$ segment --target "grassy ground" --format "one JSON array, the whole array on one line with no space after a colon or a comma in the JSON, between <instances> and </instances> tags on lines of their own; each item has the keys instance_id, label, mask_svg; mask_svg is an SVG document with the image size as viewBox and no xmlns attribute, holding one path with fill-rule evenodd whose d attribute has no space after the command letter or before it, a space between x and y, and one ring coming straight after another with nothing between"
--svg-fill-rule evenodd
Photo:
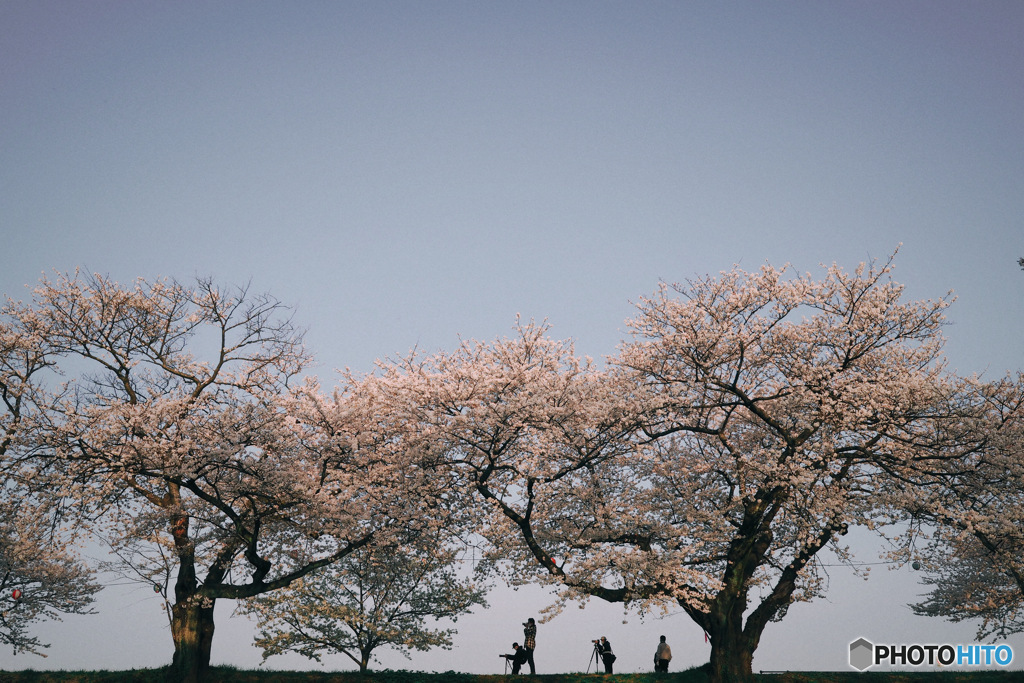
<instances>
[{"instance_id":1,"label":"grassy ground","mask_svg":"<svg viewBox=\"0 0 1024 683\"><path fill-rule=\"evenodd\" d=\"M216 667L211 672L209 683L496 683L508 681L509 676L464 674L455 672L429 673L398 671L371 672L364 676L354 672L291 672L237 669L228 667ZM757 683L1007 683L1024 680L1024 672L1014 671L886 673L878 672L858 673L852 672L792 672L756 675ZM143 669L145 670L76 672L62 671L0 671L0 683L150 683L165 679L166 669ZM532 676L528 679L540 683L591 683L601 679L622 683L706 683L706 676L701 668L666 674L618 674L609 677L598 674L561 674Z\"/></svg>"}]
</instances>

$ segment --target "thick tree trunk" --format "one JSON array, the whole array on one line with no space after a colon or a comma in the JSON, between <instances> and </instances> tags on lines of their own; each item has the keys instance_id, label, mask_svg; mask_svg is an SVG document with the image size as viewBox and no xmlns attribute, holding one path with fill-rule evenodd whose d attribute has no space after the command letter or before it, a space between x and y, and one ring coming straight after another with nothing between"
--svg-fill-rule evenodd
<instances>
[{"instance_id":1,"label":"thick tree trunk","mask_svg":"<svg viewBox=\"0 0 1024 683\"><path fill-rule=\"evenodd\" d=\"M205 601L194 595L190 600L172 606L172 634L175 649L171 669L171 679L176 683L203 683L209 669L214 628L214 609L212 600Z\"/></svg>"},{"instance_id":2,"label":"thick tree trunk","mask_svg":"<svg viewBox=\"0 0 1024 683\"><path fill-rule=\"evenodd\" d=\"M713 604L709 615L708 630L711 639L710 676L711 683L753 683L752 664L753 653L759 641L760 633L752 634L746 633L743 623L743 615L746 605L746 594L745 585L740 584L738 594L732 594L728 591L721 592Z\"/></svg>"},{"instance_id":3,"label":"thick tree trunk","mask_svg":"<svg viewBox=\"0 0 1024 683\"><path fill-rule=\"evenodd\" d=\"M169 683L202 683L209 669L214 628L214 599L199 595L195 563L195 546L189 534L189 516L177 511L170 519L170 527L179 563L174 589L175 601L171 609L171 627L174 650ZM166 497L174 507L180 508L180 493L177 486L170 486Z\"/></svg>"},{"instance_id":4,"label":"thick tree trunk","mask_svg":"<svg viewBox=\"0 0 1024 683\"><path fill-rule=\"evenodd\" d=\"M753 652L749 650L739 650L732 652L724 652L720 649L712 648L709 677L710 683L745 683L754 681L752 670L752 660Z\"/></svg>"},{"instance_id":5,"label":"thick tree trunk","mask_svg":"<svg viewBox=\"0 0 1024 683\"><path fill-rule=\"evenodd\" d=\"M711 636L710 679L711 683L752 683L754 679L752 671L752 660L759 638L753 638L743 633L738 624L727 623L720 629L715 629Z\"/></svg>"},{"instance_id":6,"label":"thick tree trunk","mask_svg":"<svg viewBox=\"0 0 1024 683\"><path fill-rule=\"evenodd\" d=\"M744 626L744 614L747 608L749 583L758 566L762 563L773 539L770 530L763 530L761 513L764 505L759 502L753 502L747 506L748 517L741 531L747 531L731 544L722 588L710 606L706 621L711 639L710 679L712 683L753 683L752 660L767 620L759 618L750 620ZM769 612L759 609L754 612L760 617Z\"/></svg>"},{"instance_id":7,"label":"thick tree trunk","mask_svg":"<svg viewBox=\"0 0 1024 683\"><path fill-rule=\"evenodd\" d=\"M752 660L766 625L785 610L791 602L796 585L797 570L793 564L784 570L770 594L743 620L747 605L747 592L746 587L749 576L740 581L726 581L726 589L719 593L712 605L706 621L711 640L710 680L714 683L753 683Z\"/></svg>"}]
</instances>

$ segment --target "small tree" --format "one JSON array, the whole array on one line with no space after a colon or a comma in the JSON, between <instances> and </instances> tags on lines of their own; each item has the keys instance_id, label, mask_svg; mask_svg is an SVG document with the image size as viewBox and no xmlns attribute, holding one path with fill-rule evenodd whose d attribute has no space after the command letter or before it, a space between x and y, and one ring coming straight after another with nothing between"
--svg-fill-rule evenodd
<instances>
[{"instance_id":1,"label":"small tree","mask_svg":"<svg viewBox=\"0 0 1024 683\"><path fill-rule=\"evenodd\" d=\"M450 649L455 628L430 628L427 621L456 620L477 605L486 606L484 588L470 577L461 576L455 567L459 554L452 548L442 549L433 543L417 550L409 546L366 548L303 578L290 588L245 602L239 609L257 618L260 630L255 643L263 649L263 659L292 650L319 662L322 653L339 653L348 657L366 673L374 651L381 647L393 647L409 658L409 650L425 651L435 647Z\"/></svg>"},{"instance_id":2,"label":"small tree","mask_svg":"<svg viewBox=\"0 0 1024 683\"><path fill-rule=\"evenodd\" d=\"M3 487L4 494L0 512L0 643L12 646L14 654L27 652L46 657L43 649L50 647L32 635L30 629L33 624L44 619L60 620L61 614L89 614L94 594L101 588L93 580L92 574L68 548L68 538L54 526L52 514L48 508L35 505L32 494L18 490L9 484Z\"/></svg>"},{"instance_id":3,"label":"small tree","mask_svg":"<svg viewBox=\"0 0 1024 683\"><path fill-rule=\"evenodd\" d=\"M925 600L912 606L918 614L944 617L954 621L979 619L978 637L1004 636L1024 630L1024 374L994 382L966 382L960 398L963 419L946 424L937 424L935 429L958 452L960 457L922 460L906 470L899 481L914 484L900 487L905 507L913 522L908 533L910 552L923 566L926 584L933 587Z\"/></svg>"},{"instance_id":4,"label":"small tree","mask_svg":"<svg viewBox=\"0 0 1024 683\"><path fill-rule=\"evenodd\" d=\"M911 606L915 613L922 616L941 617L954 622L978 621L977 635L979 639L1004 638L1012 634L1024 632L1024 595L1020 581L1020 568L1000 562L974 535L960 534L941 540L934 537L924 550L925 561L918 564L926 574L921 583L931 588L924 600Z\"/></svg>"},{"instance_id":5,"label":"small tree","mask_svg":"<svg viewBox=\"0 0 1024 683\"><path fill-rule=\"evenodd\" d=\"M911 606L917 614L944 617L953 621L978 619L978 639L1024 632L1024 373L993 382L969 381L959 393L961 420L936 422L935 428L961 456L923 461L906 470L900 479L912 485L898 487L912 523L906 537L907 545L899 554L912 554L925 571L924 584L933 587L924 601ZM1018 265L1024 270L1024 258L1018 258Z\"/></svg>"},{"instance_id":6,"label":"small tree","mask_svg":"<svg viewBox=\"0 0 1024 683\"><path fill-rule=\"evenodd\" d=\"M60 514L62 506L59 496L54 496L45 475L25 468L25 461L39 445L32 441L37 433L37 422L53 397L45 391L43 377L54 364L41 340L38 320L20 318L13 314L14 306L9 304L0 314L0 643L12 646L14 653L25 652L46 656L42 650L49 647L30 634L30 626L41 619L59 619L62 613L86 614L99 587L72 551L73 535L69 533Z\"/></svg>"}]
</instances>

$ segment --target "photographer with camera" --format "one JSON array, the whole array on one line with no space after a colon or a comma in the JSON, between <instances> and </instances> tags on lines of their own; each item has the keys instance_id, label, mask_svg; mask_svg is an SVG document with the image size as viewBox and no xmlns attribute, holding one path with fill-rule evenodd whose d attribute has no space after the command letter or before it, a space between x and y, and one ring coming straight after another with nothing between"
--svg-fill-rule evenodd
<instances>
[{"instance_id":1,"label":"photographer with camera","mask_svg":"<svg viewBox=\"0 0 1024 683\"><path fill-rule=\"evenodd\" d=\"M515 641L513 645L514 654L502 654L498 656L512 663L512 674L519 675L522 666L527 660L527 654L526 649L522 647Z\"/></svg>"},{"instance_id":2,"label":"photographer with camera","mask_svg":"<svg viewBox=\"0 0 1024 683\"><path fill-rule=\"evenodd\" d=\"M530 674L535 674L535 667L533 655L536 644L536 635L537 629L534 618L530 617L527 622L523 622L524 630L524 649L526 652L526 661L529 665L530 669Z\"/></svg>"},{"instance_id":3,"label":"photographer with camera","mask_svg":"<svg viewBox=\"0 0 1024 683\"><path fill-rule=\"evenodd\" d=\"M613 674L613 664L616 659L616 655L612 651L611 645L607 638L603 636L598 640L593 640L595 651L600 657L604 665L605 673L609 674Z\"/></svg>"}]
</instances>

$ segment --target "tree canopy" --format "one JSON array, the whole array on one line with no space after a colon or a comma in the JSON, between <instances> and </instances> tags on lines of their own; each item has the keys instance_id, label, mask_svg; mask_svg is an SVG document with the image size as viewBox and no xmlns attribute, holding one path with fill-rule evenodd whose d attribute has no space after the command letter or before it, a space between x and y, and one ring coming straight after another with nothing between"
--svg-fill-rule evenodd
<instances>
[{"instance_id":1,"label":"tree canopy","mask_svg":"<svg viewBox=\"0 0 1024 683\"><path fill-rule=\"evenodd\" d=\"M37 468L61 475L54 481L64 497L75 501L84 519L99 521L127 576L148 581L173 575L173 586L167 587L175 666L185 681L199 680L208 666L214 629L213 612L216 600L249 597L280 588L373 542L394 541L419 511L416 464L387 449L387 438L376 433L373 418L343 391L336 394L329 432L317 420L325 405L310 386L296 382L310 361L300 330L292 324L284 307L270 296L219 287L202 278L191 285L161 280L124 286L103 277L74 274L41 281L31 305L19 309L20 319L37 321L49 358L59 359L67 367L68 390L50 408L31 459Z\"/></svg>"},{"instance_id":2,"label":"tree canopy","mask_svg":"<svg viewBox=\"0 0 1024 683\"><path fill-rule=\"evenodd\" d=\"M408 418L420 424L411 439L441 450L481 505L482 531L516 578L558 584L564 599L594 597L649 607L678 604L710 635L715 680L749 680L753 654L765 625L784 616L790 603L820 594L815 556L856 524L874 525L893 510L878 481L903 463L942 446L928 439L928 418L949 390L940 355L942 315L948 300L904 302L902 287L890 280L892 263L863 265L851 274L833 265L819 280L766 266L756 273L734 271L663 288L640 303L632 340L600 370L573 354L571 344L546 339L544 327L522 326L515 337L487 344L465 343L458 351L392 364L385 373L395 403L414 407Z\"/></svg>"},{"instance_id":3,"label":"tree canopy","mask_svg":"<svg viewBox=\"0 0 1024 683\"><path fill-rule=\"evenodd\" d=\"M292 650L320 662L321 653L340 653L352 660L362 672L367 671L375 650L382 647L396 649L407 657L409 649L423 651L437 647L451 649L454 628L431 627L428 623L443 620L453 622L476 606L485 606L486 586L473 570L459 573L460 550L436 533L403 545L366 547L297 581L290 589L267 594L242 603L239 610L257 617L259 629L255 644L263 649L263 659Z\"/></svg>"},{"instance_id":4,"label":"tree canopy","mask_svg":"<svg viewBox=\"0 0 1024 683\"><path fill-rule=\"evenodd\" d=\"M682 609L710 636L713 681L750 681L753 654L768 623L784 618L790 605L823 594L818 554L826 548L849 560L841 539L854 524L871 528L911 520L904 549L924 561L934 593L917 610L958 619L980 617L986 634L1018 630L1024 585L1020 556L1024 382L1020 377L990 383L949 373L942 358L942 317L952 298L906 302L890 259L846 271L834 264L817 277L767 265L755 272L734 270L662 287L639 302L628 340L600 365L577 355L571 341L551 339L545 325L519 322L512 337L384 361L368 376L345 372L330 392L307 374L312 358L286 307L270 296L215 285L211 280L117 283L101 276L62 275L41 282L29 304L8 303L0 336L5 515L0 516L0 569L25 586L22 616L85 610L96 587L68 547L52 540L79 528L104 536L123 575L155 585L167 600L177 670L185 681L199 680L209 664L215 602L241 598L261 622L260 644L268 655L292 649L314 658L326 649L345 653L365 669L376 646L420 648L448 645L451 631L426 628L426 617L455 617L484 599L481 587L453 574L452 564L466 542L481 542L486 562L514 586L535 581L558 589L554 613L567 601L595 598L651 609ZM40 546L53 549L34 566L21 562ZM20 624L20 648L37 647ZM59 370L64 383L34 381Z\"/></svg>"}]
</instances>

